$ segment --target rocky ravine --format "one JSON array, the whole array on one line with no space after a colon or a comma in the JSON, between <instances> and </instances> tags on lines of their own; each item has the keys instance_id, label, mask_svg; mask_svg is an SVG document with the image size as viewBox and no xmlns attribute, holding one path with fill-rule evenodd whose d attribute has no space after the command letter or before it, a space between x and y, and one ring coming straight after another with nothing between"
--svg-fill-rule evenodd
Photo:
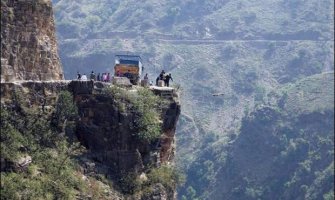
<instances>
[{"instance_id":1,"label":"rocky ravine","mask_svg":"<svg viewBox=\"0 0 335 200\"><path fill-rule=\"evenodd\" d=\"M1 82L6 82L16 80L62 80L64 77L63 72L57 50L52 4L50 0L27 0L23 1L3 0L1 2Z\"/></svg>"}]
</instances>

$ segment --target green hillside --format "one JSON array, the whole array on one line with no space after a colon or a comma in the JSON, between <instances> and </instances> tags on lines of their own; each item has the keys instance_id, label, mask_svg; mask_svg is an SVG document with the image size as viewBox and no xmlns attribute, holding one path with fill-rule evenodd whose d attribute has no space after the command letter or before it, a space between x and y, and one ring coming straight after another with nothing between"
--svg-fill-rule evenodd
<instances>
[{"instance_id":1,"label":"green hillside","mask_svg":"<svg viewBox=\"0 0 335 200\"><path fill-rule=\"evenodd\" d=\"M197 197L201 199L269 199L276 197L275 199L332 199L334 186L334 85L334 73L327 73L306 78L294 84L287 85L277 90L269 93L270 102L259 106L244 117L237 135L231 135L229 142L210 136L206 137L206 143L201 148L201 152L188 170L188 181L182 191L183 199L193 199ZM305 98L298 97L302 92Z\"/></svg>"},{"instance_id":2,"label":"green hillside","mask_svg":"<svg viewBox=\"0 0 335 200\"><path fill-rule=\"evenodd\" d=\"M94 3L88 0L76 1L69 1L61 0L55 1L55 10L59 25L59 30L62 34L61 37L68 38L88 37L92 38L96 37L113 38L113 33L122 32L124 36L130 33L142 35L162 36L167 38L212 39L295 39L330 40L333 32L331 28L333 16L333 2L328 0L317 1L317 0L286 2L281 0L273 0L269 1L263 0L253 1L237 0L239 1L225 0L206 1L194 0L186 0L181 2L176 0L168 1L167 0L159 1L152 0L140 1L102 0Z\"/></svg>"},{"instance_id":3,"label":"green hillside","mask_svg":"<svg viewBox=\"0 0 335 200\"><path fill-rule=\"evenodd\" d=\"M319 74L305 78L299 81L295 84L286 86L281 89L282 96L279 102L280 107L291 115L314 112L322 112L326 110L330 110L334 109L334 87L330 84L334 83L334 73L326 73L322 74Z\"/></svg>"}]
</instances>

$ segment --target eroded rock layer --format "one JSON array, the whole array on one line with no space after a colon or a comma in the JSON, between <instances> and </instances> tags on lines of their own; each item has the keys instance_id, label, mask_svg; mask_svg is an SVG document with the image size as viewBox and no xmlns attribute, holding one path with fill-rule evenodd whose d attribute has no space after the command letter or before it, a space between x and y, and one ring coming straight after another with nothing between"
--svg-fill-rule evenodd
<instances>
[{"instance_id":1,"label":"eroded rock layer","mask_svg":"<svg viewBox=\"0 0 335 200\"><path fill-rule=\"evenodd\" d=\"M57 50L57 44L55 34L54 18L53 17L52 4L50 0L2 0L1 3L1 82L7 82L19 80L63 80L63 72Z\"/></svg>"}]
</instances>

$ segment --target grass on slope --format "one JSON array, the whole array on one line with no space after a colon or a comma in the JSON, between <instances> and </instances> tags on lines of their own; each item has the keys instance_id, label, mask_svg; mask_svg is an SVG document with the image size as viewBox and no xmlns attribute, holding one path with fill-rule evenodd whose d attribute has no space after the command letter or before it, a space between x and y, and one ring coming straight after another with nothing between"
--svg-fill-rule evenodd
<instances>
[{"instance_id":1,"label":"grass on slope","mask_svg":"<svg viewBox=\"0 0 335 200\"><path fill-rule=\"evenodd\" d=\"M334 109L334 73L324 73L308 77L301 80L294 84L288 85L282 88L280 91L283 95L279 102L280 106L290 114L306 113L310 113L314 111L320 112L329 109Z\"/></svg>"},{"instance_id":2,"label":"grass on slope","mask_svg":"<svg viewBox=\"0 0 335 200\"><path fill-rule=\"evenodd\" d=\"M63 126L66 131L73 131L74 127L73 121L73 117L77 112L72 100L72 95L68 92L61 92L58 97L57 105L54 114L50 115L41 111L37 106L26 107L21 93L15 92L16 99L11 106L7 106L1 105L1 199L75 199L81 197L104 198L105 196L98 181L93 178L89 178L83 179L84 176L77 163L75 157L81 154L84 149L79 143L71 143L61 130ZM22 159L31 157L31 163L26 166L22 165Z\"/></svg>"}]
</instances>

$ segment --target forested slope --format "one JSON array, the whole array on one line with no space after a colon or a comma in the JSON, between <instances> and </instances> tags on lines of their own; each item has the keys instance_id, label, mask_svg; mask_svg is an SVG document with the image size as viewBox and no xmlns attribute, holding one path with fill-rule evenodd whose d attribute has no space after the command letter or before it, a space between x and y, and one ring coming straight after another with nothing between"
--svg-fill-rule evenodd
<instances>
[{"instance_id":1,"label":"forested slope","mask_svg":"<svg viewBox=\"0 0 335 200\"><path fill-rule=\"evenodd\" d=\"M316 75L302 80L293 85L289 85L271 93L273 103L264 104L247 114L243 119L239 135L231 138L231 142L223 144L213 138L207 138L210 145L203 146L203 151L190 168L188 182L192 187L184 188L185 197L191 199L199 195L201 198L224 199L332 199L334 186L334 99L334 87L329 87L329 84L334 84L334 73Z\"/></svg>"}]
</instances>

